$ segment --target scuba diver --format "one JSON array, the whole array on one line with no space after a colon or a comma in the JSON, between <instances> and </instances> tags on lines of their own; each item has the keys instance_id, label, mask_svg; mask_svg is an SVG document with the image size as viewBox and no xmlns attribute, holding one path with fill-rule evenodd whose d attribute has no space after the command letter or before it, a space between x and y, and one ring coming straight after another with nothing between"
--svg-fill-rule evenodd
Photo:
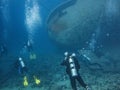
<instances>
[{"instance_id":1,"label":"scuba diver","mask_svg":"<svg viewBox=\"0 0 120 90\"><path fill-rule=\"evenodd\" d=\"M87 89L85 90L89 90L89 88L84 82L79 73L80 65L78 62L78 60L76 58L76 54L74 53L73 52L71 56L68 52L66 52L64 53L65 57L65 58L61 64L62 66L66 66L66 71L69 76L71 84L73 90L77 90L76 84L76 80L85 88Z\"/></svg>"},{"instance_id":2,"label":"scuba diver","mask_svg":"<svg viewBox=\"0 0 120 90\"><path fill-rule=\"evenodd\" d=\"M32 43L28 40L26 44L24 44L24 48L28 50L29 53L33 52L33 48Z\"/></svg>"},{"instance_id":3,"label":"scuba diver","mask_svg":"<svg viewBox=\"0 0 120 90\"><path fill-rule=\"evenodd\" d=\"M29 58L32 60L36 59L36 55L33 50L33 46L31 42L30 41L29 39L25 45L24 43L24 49L26 49L29 53Z\"/></svg>"},{"instance_id":4,"label":"scuba diver","mask_svg":"<svg viewBox=\"0 0 120 90\"><path fill-rule=\"evenodd\" d=\"M15 64L15 66L18 70L19 75L20 74L24 74L24 76L27 72L27 68L22 58L20 57L19 57Z\"/></svg>"},{"instance_id":5,"label":"scuba diver","mask_svg":"<svg viewBox=\"0 0 120 90\"><path fill-rule=\"evenodd\" d=\"M7 55L8 52L6 46L4 45L3 44L0 48L0 57L5 56L3 55Z\"/></svg>"},{"instance_id":6,"label":"scuba diver","mask_svg":"<svg viewBox=\"0 0 120 90\"><path fill-rule=\"evenodd\" d=\"M22 58L20 56L15 64L15 66L18 70L19 74L22 74L23 78L23 84L25 87L29 85L29 84L28 80L29 82L28 78L29 74L28 73L28 69L25 64ZM40 80L35 74L33 77L33 81L34 80L36 85L39 85L41 81Z\"/></svg>"}]
</instances>

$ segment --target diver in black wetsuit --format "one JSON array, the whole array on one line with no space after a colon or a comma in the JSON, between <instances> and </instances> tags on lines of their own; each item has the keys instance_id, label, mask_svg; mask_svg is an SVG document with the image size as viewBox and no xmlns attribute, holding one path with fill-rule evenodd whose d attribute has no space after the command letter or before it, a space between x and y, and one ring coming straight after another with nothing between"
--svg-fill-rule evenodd
<instances>
[{"instance_id":1,"label":"diver in black wetsuit","mask_svg":"<svg viewBox=\"0 0 120 90\"><path fill-rule=\"evenodd\" d=\"M23 48L20 53L23 54L27 51L30 59L33 60L34 59L35 61L36 57L36 53L35 55L33 48L33 44L32 41L28 40L27 43L25 43Z\"/></svg>"},{"instance_id":2,"label":"diver in black wetsuit","mask_svg":"<svg viewBox=\"0 0 120 90\"><path fill-rule=\"evenodd\" d=\"M32 43L28 40L26 44L24 44L24 48L26 48L30 54L31 53L33 52L33 48Z\"/></svg>"},{"instance_id":3,"label":"diver in black wetsuit","mask_svg":"<svg viewBox=\"0 0 120 90\"><path fill-rule=\"evenodd\" d=\"M0 57L5 56L3 55L7 55L8 52L6 46L4 45L3 44L0 48Z\"/></svg>"},{"instance_id":4,"label":"diver in black wetsuit","mask_svg":"<svg viewBox=\"0 0 120 90\"><path fill-rule=\"evenodd\" d=\"M15 63L15 68L17 68L19 74L24 74L25 75L26 74L28 70L22 58L20 56L17 61Z\"/></svg>"},{"instance_id":5,"label":"diver in black wetsuit","mask_svg":"<svg viewBox=\"0 0 120 90\"><path fill-rule=\"evenodd\" d=\"M78 62L78 61L75 56L76 56L74 52L72 55L67 54L69 53L68 52L65 52L64 56L65 54L65 59L64 60L61 64L61 65L66 66L66 71L69 76L71 83L72 88L73 90L77 90L76 84L76 80L85 88L87 89L85 90L89 90L88 86L85 84L81 77L79 73L80 65Z\"/></svg>"}]
</instances>

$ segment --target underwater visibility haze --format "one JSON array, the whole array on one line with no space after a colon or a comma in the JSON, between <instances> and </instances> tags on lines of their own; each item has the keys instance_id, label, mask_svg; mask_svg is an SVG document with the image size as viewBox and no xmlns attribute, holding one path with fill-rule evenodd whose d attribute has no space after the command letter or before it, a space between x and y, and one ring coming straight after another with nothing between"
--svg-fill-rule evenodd
<instances>
[{"instance_id":1,"label":"underwater visibility haze","mask_svg":"<svg viewBox=\"0 0 120 90\"><path fill-rule=\"evenodd\" d=\"M120 90L120 0L0 0L0 90ZM82 83L78 80L80 82L80 86L78 82L76 87L73 86L77 83L72 81L71 76L68 72L66 74L65 68L61 66L64 59L69 60L67 69L71 69L71 74L72 72L73 66L77 69L76 73L82 77L83 81ZM71 61L71 57L75 57L78 61L77 63L80 68L76 64L75 60ZM66 59L65 55L68 55L70 59ZM71 66L71 62L75 63Z\"/></svg>"}]
</instances>

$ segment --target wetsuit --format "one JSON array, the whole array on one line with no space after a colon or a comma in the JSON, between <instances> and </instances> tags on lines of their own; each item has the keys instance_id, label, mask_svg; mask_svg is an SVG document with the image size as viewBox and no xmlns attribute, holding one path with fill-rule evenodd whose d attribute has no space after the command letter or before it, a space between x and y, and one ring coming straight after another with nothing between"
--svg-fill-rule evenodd
<instances>
[{"instance_id":1,"label":"wetsuit","mask_svg":"<svg viewBox=\"0 0 120 90\"><path fill-rule=\"evenodd\" d=\"M66 66L66 71L69 76L71 83L71 87L72 85L73 90L77 90L76 83L76 79L85 89L87 85L85 84L81 77L79 73L80 65L78 62L78 61L75 57L71 57L67 56L69 57L65 57L65 59L61 64L61 65Z\"/></svg>"},{"instance_id":2,"label":"wetsuit","mask_svg":"<svg viewBox=\"0 0 120 90\"><path fill-rule=\"evenodd\" d=\"M20 61L18 59L15 63L15 67L18 69L18 73L21 74L26 74L28 70L26 66L23 61L24 60Z\"/></svg>"}]
</instances>

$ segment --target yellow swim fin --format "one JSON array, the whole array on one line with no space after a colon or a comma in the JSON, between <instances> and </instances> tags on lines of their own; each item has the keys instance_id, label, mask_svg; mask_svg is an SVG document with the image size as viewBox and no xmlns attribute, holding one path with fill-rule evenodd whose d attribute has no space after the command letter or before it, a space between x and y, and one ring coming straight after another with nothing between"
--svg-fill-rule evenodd
<instances>
[{"instance_id":1,"label":"yellow swim fin","mask_svg":"<svg viewBox=\"0 0 120 90\"><path fill-rule=\"evenodd\" d=\"M40 82L40 78L39 80L36 76L33 76L34 79L36 84L39 85L41 81Z\"/></svg>"},{"instance_id":2,"label":"yellow swim fin","mask_svg":"<svg viewBox=\"0 0 120 90\"><path fill-rule=\"evenodd\" d=\"M33 53L31 54L30 55L30 60L35 60L36 59L36 55L37 54Z\"/></svg>"},{"instance_id":3,"label":"yellow swim fin","mask_svg":"<svg viewBox=\"0 0 120 90\"><path fill-rule=\"evenodd\" d=\"M25 87L28 86L28 81L26 76L24 76L24 79L23 84Z\"/></svg>"}]
</instances>

